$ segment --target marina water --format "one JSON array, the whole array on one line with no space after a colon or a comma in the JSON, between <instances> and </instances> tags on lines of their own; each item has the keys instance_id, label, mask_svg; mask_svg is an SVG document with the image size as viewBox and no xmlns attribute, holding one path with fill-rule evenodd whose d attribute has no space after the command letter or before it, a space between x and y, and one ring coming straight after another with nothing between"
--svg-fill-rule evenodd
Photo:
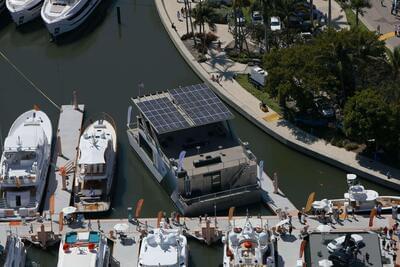
<instances>
[{"instance_id":1,"label":"marina water","mask_svg":"<svg viewBox=\"0 0 400 267\"><path fill-rule=\"evenodd\" d=\"M79 103L86 104L85 119L104 111L111 115L117 123L118 145L117 178L111 212L107 217L118 218L127 216L127 207L133 206L140 197L146 199L141 216L148 217L155 217L158 211L163 210L169 213L174 209L171 201L130 147L126 135L127 108L131 103L130 98L138 95L201 82L177 52L165 31L160 21L152 0L113 0L102 4L91 19L81 30L68 35L57 44L49 42L49 36L42 22L38 19L17 29L5 12L0 15L0 51L50 98L59 105L71 103L73 89L77 91ZM339 170L291 150L268 136L240 115L234 111L236 118L232 121L236 132L241 139L250 143L250 147L259 160L263 159L266 172L271 176L276 171L279 177L279 186L299 209L304 205L310 192L317 192L317 198L328 198L341 197L346 189L345 172ZM22 113L37 104L51 117L53 125L57 125L59 111L43 97L4 60L0 58L0 126L3 140L13 121ZM205 247L192 241L189 243L191 257L190 266L218 266L222 259L222 246ZM27 260L38 262L42 266L56 266L58 248L48 251L30 248ZM383 194L394 195L394 191L363 181L364 185ZM261 205L249 206L249 213L254 215L271 213ZM121 8L122 25L118 25L116 10L117 5ZM140 93L137 85L142 82L146 86ZM246 209L240 209L239 213L246 214Z\"/></svg>"}]
</instances>

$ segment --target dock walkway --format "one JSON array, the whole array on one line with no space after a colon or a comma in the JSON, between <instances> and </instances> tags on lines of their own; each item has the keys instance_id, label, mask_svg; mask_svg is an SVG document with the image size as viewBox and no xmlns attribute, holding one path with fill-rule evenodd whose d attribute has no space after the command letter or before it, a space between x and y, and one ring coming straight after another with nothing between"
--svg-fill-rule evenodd
<instances>
[{"instance_id":1,"label":"dock walkway","mask_svg":"<svg viewBox=\"0 0 400 267\"><path fill-rule=\"evenodd\" d=\"M283 211L288 212L292 214L296 211L298 210L292 202L286 197L282 191L278 189L277 193L274 192L274 185L272 179L264 172L263 171L263 175L260 181L261 185L261 189L263 190L262 197L263 202L267 204L267 206L276 214L280 213L279 212L279 211Z\"/></svg>"},{"instance_id":2,"label":"dock walkway","mask_svg":"<svg viewBox=\"0 0 400 267\"><path fill-rule=\"evenodd\" d=\"M78 109L76 110L73 105L62 105L57 130L57 138L55 151L48 184L46 197L45 200L44 211L48 211L50 208L50 199L53 194L54 196L54 213L59 214L63 208L69 206L71 198L74 175L75 166L77 158L79 141L83 119L84 111L84 105L78 105ZM63 180L60 168L64 168L66 177L65 182L65 188L63 188Z\"/></svg>"},{"instance_id":3,"label":"dock walkway","mask_svg":"<svg viewBox=\"0 0 400 267\"><path fill-rule=\"evenodd\" d=\"M84 223L79 225L65 225L61 232L57 221L52 222L55 233L59 233L64 236L66 232L72 231L99 230L105 234L113 244L113 254L114 263L110 266L134 266L138 261L140 242L140 228L147 224L149 230L157 226L157 218L140 218L139 226L128 221L128 219L111 219L91 220L90 222L86 219ZM300 224L296 218L292 218L292 222L294 227L292 236L283 236L278 239L279 262L278 266L295 266L299 257L300 246L302 241L299 237L300 231L305 225ZM357 215L357 219L344 220L342 224L333 224L331 232L352 232L377 230L386 226L390 226L391 219L391 215L384 215L380 218L375 218L373 227L369 227L369 216L361 216ZM29 230L32 223L32 228L36 230L40 227L41 223L36 222L25 224L13 225L6 223L0 223L0 232L4 233L1 237L1 241L5 241L7 229L17 234L21 237L29 239L30 235ZM254 216L250 218L253 227L267 225L270 229L280 222L278 216ZM200 222L198 217L194 218L180 217L180 223L184 224L188 236L192 236L200 230ZM123 243L114 233L112 237L109 232L114 230L114 226L119 223L125 223L129 225L128 230L124 233L128 236ZM229 229L230 225L227 217L216 217L218 229L225 233ZM310 232L319 232L317 229L320 224L316 218L312 217L307 218ZM244 216L236 216L232 218L231 223L233 227L243 227L246 217ZM50 227L50 221L45 221L44 224L48 230ZM215 218L211 216L209 218L212 222Z\"/></svg>"}]
</instances>

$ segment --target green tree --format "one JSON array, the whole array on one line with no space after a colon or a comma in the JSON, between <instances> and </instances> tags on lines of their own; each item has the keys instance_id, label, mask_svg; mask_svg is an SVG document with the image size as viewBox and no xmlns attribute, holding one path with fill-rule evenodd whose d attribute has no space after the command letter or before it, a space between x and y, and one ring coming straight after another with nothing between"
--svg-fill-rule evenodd
<instances>
[{"instance_id":1,"label":"green tree","mask_svg":"<svg viewBox=\"0 0 400 267\"><path fill-rule=\"evenodd\" d=\"M216 30L216 24L213 22L214 12L213 8L206 2L204 3L200 2L193 10L192 14L194 19L195 19L194 24L199 26L199 31L200 35L202 35L203 42L202 49L201 49L204 54L206 50L205 46L206 42L206 32L205 27L206 23L211 30Z\"/></svg>"},{"instance_id":2,"label":"green tree","mask_svg":"<svg viewBox=\"0 0 400 267\"><path fill-rule=\"evenodd\" d=\"M365 12L364 9L366 8L370 8L371 6L369 0L350 0L349 7L353 10L355 11L356 17L356 27L360 26L359 25L359 15L361 14L363 16Z\"/></svg>"},{"instance_id":3,"label":"green tree","mask_svg":"<svg viewBox=\"0 0 400 267\"><path fill-rule=\"evenodd\" d=\"M387 51L388 62L390 65L392 72L392 74L393 80L397 80L399 72L400 72L400 47L396 47L393 52L390 50Z\"/></svg>"},{"instance_id":4,"label":"green tree","mask_svg":"<svg viewBox=\"0 0 400 267\"><path fill-rule=\"evenodd\" d=\"M345 105L343 125L345 134L350 138L359 142L367 143L368 140L374 140L377 147L381 146L385 147L395 139L395 134L394 129L395 125L394 120L393 111L390 106L376 90L368 89L356 93L354 96L349 99Z\"/></svg>"}]
</instances>

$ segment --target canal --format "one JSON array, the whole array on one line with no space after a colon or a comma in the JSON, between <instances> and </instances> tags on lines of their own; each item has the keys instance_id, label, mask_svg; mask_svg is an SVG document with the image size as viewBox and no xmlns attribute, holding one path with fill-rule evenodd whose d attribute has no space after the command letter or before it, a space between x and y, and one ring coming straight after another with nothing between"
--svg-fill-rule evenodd
<instances>
[{"instance_id":1,"label":"canal","mask_svg":"<svg viewBox=\"0 0 400 267\"><path fill-rule=\"evenodd\" d=\"M148 93L201 82L176 51L161 23L152 0L114 0L103 3L82 29L61 39L58 44L50 43L48 34L40 19L34 21L17 29L5 12L0 15L0 51L56 103L61 104L71 103L73 89L77 91L79 102L86 105L86 119L103 111L109 113L116 121L119 135L118 150L117 182L110 217L126 217L126 207L134 206L138 199L145 198L142 216L155 216L159 210L172 211L173 207L170 200L129 146L125 131L127 109L130 104L130 97L138 95L138 84L143 82L145 86L141 93ZM297 207L303 207L310 192L317 192L317 198L341 197L346 187L344 172L291 150L273 139L254 126L235 111L235 118L233 124L238 136L251 144L251 148L258 158L264 160L265 169L268 174L278 173L280 187L289 197ZM53 127L57 126L58 110L47 101L4 60L0 59L0 123L1 137L5 137L9 128L16 117L36 104L49 115L53 122ZM207 248L191 241L191 266L218 266L222 256L222 246ZM57 249L49 251L29 249L28 261L38 262L42 266L56 266L57 258ZM363 181L366 186L377 190L382 194L393 194L397 192ZM262 205L256 205L249 208L251 214L270 213ZM121 6L122 25L117 25L116 6Z\"/></svg>"}]
</instances>

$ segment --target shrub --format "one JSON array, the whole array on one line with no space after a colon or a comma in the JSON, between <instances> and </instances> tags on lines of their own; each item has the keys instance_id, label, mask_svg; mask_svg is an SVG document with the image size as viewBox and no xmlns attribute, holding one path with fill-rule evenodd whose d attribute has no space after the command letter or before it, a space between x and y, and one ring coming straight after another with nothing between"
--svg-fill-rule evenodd
<instances>
[{"instance_id":1,"label":"shrub","mask_svg":"<svg viewBox=\"0 0 400 267\"><path fill-rule=\"evenodd\" d=\"M356 149L360 146L356 143L353 142L349 142L344 146L347 151L351 151Z\"/></svg>"}]
</instances>

